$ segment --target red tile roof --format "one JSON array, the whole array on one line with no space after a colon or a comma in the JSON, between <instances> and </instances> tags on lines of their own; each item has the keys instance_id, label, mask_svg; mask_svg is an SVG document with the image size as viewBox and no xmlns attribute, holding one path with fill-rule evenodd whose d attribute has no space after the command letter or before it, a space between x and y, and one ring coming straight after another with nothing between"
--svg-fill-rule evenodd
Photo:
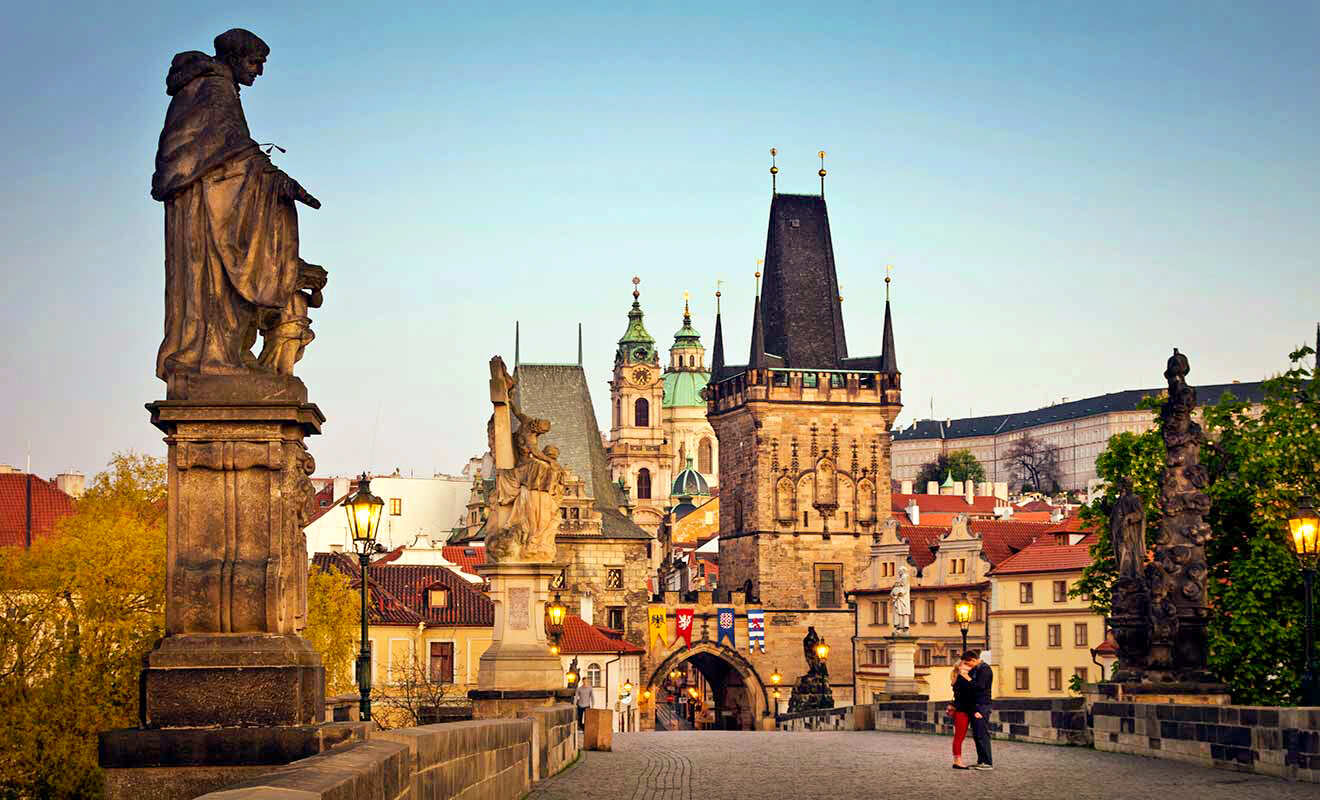
<instances>
[{"instance_id":1,"label":"red tile roof","mask_svg":"<svg viewBox=\"0 0 1320 800\"><path fill-rule=\"evenodd\" d=\"M485 563L485 546L457 545L447 545L442 548L442 555L444 559L457 565L462 572L478 577L481 577L475 568Z\"/></svg>"},{"instance_id":2,"label":"red tile roof","mask_svg":"<svg viewBox=\"0 0 1320 800\"><path fill-rule=\"evenodd\" d=\"M26 542L26 518L27 514L26 489L29 473L0 473L0 546L24 546ZM50 535L58 520L72 513L74 502L70 496L59 489L53 483L31 474L32 500L32 537L34 541Z\"/></svg>"},{"instance_id":3,"label":"red tile roof","mask_svg":"<svg viewBox=\"0 0 1320 800\"><path fill-rule=\"evenodd\" d=\"M566 615L564 623L564 628L560 638L560 653L567 655L603 653L640 654L645 652L645 648L622 639L619 632L590 624L575 615Z\"/></svg>"},{"instance_id":4,"label":"red tile roof","mask_svg":"<svg viewBox=\"0 0 1320 800\"><path fill-rule=\"evenodd\" d=\"M1059 543L1059 536L1043 536L1019 552L1001 561L989 573L995 575L1071 571L1080 570L1093 562L1089 550L1096 540L1095 536L1088 536L1073 545Z\"/></svg>"},{"instance_id":5,"label":"red tile roof","mask_svg":"<svg viewBox=\"0 0 1320 800\"><path fill-rule=\"evenodd\" d=\"M973 503L969 505L963 495L940 495L891 493L891 509L895 512L902 512L910 501L915 501L923 514L927 512L946 513L964 512L974 515L993 515L995 506L1000 502L993 496L973 496Z\"/></svg>"},{"instance_id":6,"label":"red tile roof","mask_svg":"<svg viewBox=\"0 0 1320 800\"><path fill-rule=\"evenodd\" d=\"M348 495L345 495L337 499L332 499L333 491L333 483L330 483L317 493L315 500L316 506L308 521L308 524L315 521L333 509L339 508ZM322 505L323 501L327 505Z\"/></svg>"},{"instance_id":7,"label":"red tile roof","mask_svg":"<svg viewBox=\"0 0 1320 800\"><path fill-rule=\"evenodd\" d=\"M493 626L493 602L468 581L449 569L438 565L411 565L376 562L369 570L369 589L371 596L370 620L377 624L415 625L421 621L430 626L465 626L480 627ZM358 586L359 569L356 559L340 553L316 553L312 562L322 570L335 570L354 578L354 587ZM446 608L431 608L427 602L426 589L444 588L449 590L449 602Z\"/></svg>"},{"instance_id":8,"label":"red tile roof","mask_svg":"<svg viewBox=\"0 0 1320 800\"><path fill-rule=\"evenodd\" d=\"M1055 507L1044 501L1038 499L1034 499L1030 501L1015 507L1015 514L1020 511L1035 512L1052 512Z\"/></svg>"},{"instance_id":9,"label":"red tile roof","mask_svg":"<svg viewBox=\"0 0 1320 800\"><path fill-rule=\"evenodd\" d=\"M922 569L935 561L935 555L932 546L937 546L943 536L949 532L949 527L919 525L921 526L901 526L898 532L898 536L908 542L910 558L918 569Z\"/></svg>"},{"instance_id":10,"label":"red tile roof","mask_svg":"<svg viewBox=\"0 0 1320 800\"><path fill-rule=\"evenodd\" d=\"M1037 538L1058 528L1047 523L1020 522L997 520L970 520L969 526L972 533L982 538L982 551L986 559L995 566L1029 545Z\"/></svg>"}]
</instances>

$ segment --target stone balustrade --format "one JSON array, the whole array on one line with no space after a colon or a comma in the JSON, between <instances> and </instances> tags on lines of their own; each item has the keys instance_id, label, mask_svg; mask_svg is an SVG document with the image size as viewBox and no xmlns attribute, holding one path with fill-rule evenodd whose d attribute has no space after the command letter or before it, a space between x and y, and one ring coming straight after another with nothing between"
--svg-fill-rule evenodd
<instances>
[{"instance_id":1,"label":"stone balustrade","mask_svg":"<svg viewBox=\"0 0 1320 800\"><path fill-rule=\"evenodd\" d=\"M872 709L867 705L860 706L846 706L780 714L775 717L775 729L782 731L845 731L870 730L874 729Z\"/></svg>"},{"instance_id":2,"label":"stone balustrade","mask_svg":"<svg viewBox=\"0 0 1320 800\"><path fill-rule=\"evenodd\" d=\"M990 722L992 738L1060 745L1086 745L1090 743L1084 701L1079 697L1062 699L1032 698L998 699L994 701ZM947 702L913 701L887 701L872 704L876 729L953 735L953 718L946 714Z\"/></svg>"},{"instance_id":3,"label":"stone balustrade","mask_svg":"<svg viewBox=\"0 0 1320 800\"><path fill-rule=\"evenodd\" d=\"M336 800L369 796L386 800L440 800L447 797L468 800L514 800L525 795L535 781L557 773L576 758L578 749L573 708L563 704L527 712L522 718L476 720L370 732L369 740L299 761L202 796L206 800L283 800L294 796L306 800Z\"/></svg>"}]
</instances>

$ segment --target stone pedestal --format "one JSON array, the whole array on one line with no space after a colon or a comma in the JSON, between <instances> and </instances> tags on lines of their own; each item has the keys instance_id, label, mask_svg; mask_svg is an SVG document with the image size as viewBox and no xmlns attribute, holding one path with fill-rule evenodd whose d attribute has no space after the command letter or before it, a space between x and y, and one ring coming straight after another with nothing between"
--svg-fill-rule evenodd
<instances>
[{"instance_id":1,"label":"stone pedestal","mask_svg":"<svg viewBox=\"0 0 1320 800\"><path fill-rule=\"evenodd\" d=\"M571 701L572 691L564 687L564 672L561 660L549 652L550 642L545 630L545 608L553 596L548 588L551 580L560 573L561 567L547 563L495 563L479 567L479 572L491 582L490 597L494 605L493 643L480 658L476 689L469 692L475 718L516 718L528 710Z\"/></svg>"},{"instance_id":2,"label":"stone pedestal","mask_svg":"<svg viewBox=\"0 0 1320 800\"><path fill-rule=\"evenodd\" d=\"M305 625L307 553L303 530L315 492L309 478L315 465L302 440L319 432L324 416L302 396L278 401L208 400L171 400L149 404L152 422L166 434L168 461L166 635L148 657L143 681L142 722L145 728L260 725L295 726L319 723L323 715L323 671L319 657L298 634Z\"/></svg>"},{"instance_id":3,"label":"stone pedestal","mask_svg":"<svg viewBox=\"0 0 1320 800\"><path fill-rule=\"evenodd\" d=\"M1094 685L1094 692L1087 692L1104 701L1134 703L1169 703L1195 705L1230 705L1232 701L1230 689L1221 683L1164 682L1102 682Z\"/></svg>"},{"instance_id":4,"label":"stone pedestal","mask_svg":"<svg viewBox=\"0 0 1320 800\"><path fill-rule=\"evenodd\" d=\"M583 750L607 751L612 751L613 713L607 709L588 709L584 716Z\"/></svg>"},{"instance_id":5,"label":"stone pedestal","mask_svg":"<svg viewBox=\"0 0 1320 800\"><path fill-rule=\"evenodd\" d=\"M889 636L888 652L889 660L889 675L885 687L885 694L892 699L901 699L925 697L924 686L916 677L915 667L918 638L913 636L901 635Z\"/></svg>"}]
</instances>

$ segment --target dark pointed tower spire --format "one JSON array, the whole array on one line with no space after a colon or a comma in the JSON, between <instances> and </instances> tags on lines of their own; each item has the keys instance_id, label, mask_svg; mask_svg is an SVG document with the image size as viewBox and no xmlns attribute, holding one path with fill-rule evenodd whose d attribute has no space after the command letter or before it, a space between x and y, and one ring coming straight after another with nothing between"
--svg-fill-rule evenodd
<instances>
[{"instance_id":1,"label":"dark pointed tower spire","mask_svg":"<svg viewBox=\"0 0 1320 800\"><path fill-rule=\"evenodd\" d=\"M885 281L886 289L882 352L880 371L887 374L895 374L899 372L897 365L890 301L890 286L892 278L889 273L892 269L892 265L887 265Z\"/></svg>"},{"instance_id":2,"label":"dark pointed tower spire","mask_svg":"<svg viewBox=\"0 0 1320 800\"><path fill-rule=\"evenodd\" d=\"M761 273L759 269L755 272L756 284L756 293L754 305L753 323L748 364L749 369L765 369L768 365L765 349L765 338L763 329L760 290L760 283ZM762 262L758 260L758 268Z\"/></svg>"},{"instance_id":3,"label":"dark pointed tower spire","mask_svg":"<svg viewBox=\"0 0 1320 800\"><path fill-rule=\"evenodd\" d=\"M520 321L515 321L515 349L514 364L515 370L520 361Z\"/></svg>"},{"instance_id":4,"label":"dark pointed tower spire","mask_svg":"<svg viewBox=\"0 0 1320 800\"><path fill-rule=\"evenodd\" d=\"M583 351L582 328L582 323L579 322L578 327L578 356L577 363L580 368L583 364Z\"/></svg>"},{"instance_id":5,"label":"dark pointed tower spire","mask_svg":"<svg viewBox=\"0 0 1320 800\"><path fill-rule=\"evenodd\" d=\"M712 366L711 383L715 383L722 379L722 374L725 363L720 304L721 293L719 286L721 282L717 280L717 288L715 294L717 308L712 351Z\"/></svg>"}]
</instances>

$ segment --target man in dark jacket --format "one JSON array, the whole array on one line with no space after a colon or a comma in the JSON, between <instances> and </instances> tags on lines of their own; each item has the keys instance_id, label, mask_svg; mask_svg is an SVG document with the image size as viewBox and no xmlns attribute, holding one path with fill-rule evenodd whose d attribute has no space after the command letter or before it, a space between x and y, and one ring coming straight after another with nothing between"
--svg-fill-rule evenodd
<instances>
[{"instance_id":1,"label":"man in dark jacket","mask_svg":"<svg viewBox=\"0 0 1320 800\"><path fill-rule=\"evenodd\" d=\"M977 762L971 769L993 770L990 733L991 699L993 680L993 672L990 666L981 660L979 650L969 650L962 655L962 660L971 667L968 678L973 685L975 710L970 724L977 753Z\"/></svg>"}]
</instances>

